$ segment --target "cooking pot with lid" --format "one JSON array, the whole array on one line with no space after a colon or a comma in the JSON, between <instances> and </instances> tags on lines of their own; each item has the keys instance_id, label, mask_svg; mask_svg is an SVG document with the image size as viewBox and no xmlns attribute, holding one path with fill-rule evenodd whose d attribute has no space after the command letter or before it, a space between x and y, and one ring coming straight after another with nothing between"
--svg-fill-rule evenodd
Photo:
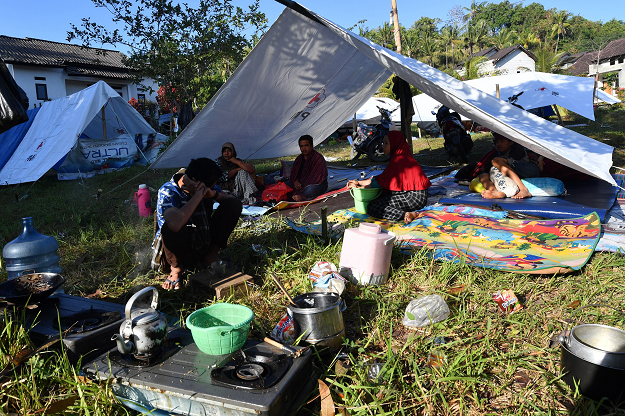
<instances>
[{"instance_id":1,"label":"cooking pot with lid","mask_svg":"<svg viewBox=\"0 0 625 416\"><path fill-rule=\"evenodd\" d=\"M295 330L298 336L305 334L303 340L310 343L315 343L319 341L334 337L339 334L344 330L344 325L342 313L344 309L344 304L338 294L333 292L309 292L295 297L293 300L298 307L291 305L287 308L289 314L293 318Z\"/></svg>"},{"instance_id":2,"label":"cooking pot with lid","mask_svg":"<svg viewBox=\"0 0 625 416\"><path fill-rule=\"evenodd\" d=\"M568 332L568 325L560 339L561 349L561 369L563 373L563 380L573 389L578 388L583 395L596 400L606 397L613 401L625 398L625 331L612 326L597 324L578 324ZM622 312L608 305L597 305L583 306L572 312L572 316L587 307L608 307L622 314Z\"/></svg>"}]
</instances>

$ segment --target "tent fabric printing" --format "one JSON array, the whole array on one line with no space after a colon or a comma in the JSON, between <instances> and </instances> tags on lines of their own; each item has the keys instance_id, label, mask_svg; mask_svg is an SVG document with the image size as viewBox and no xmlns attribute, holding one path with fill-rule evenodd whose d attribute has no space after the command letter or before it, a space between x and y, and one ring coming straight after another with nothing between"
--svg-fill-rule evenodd
<instances>
[{"instance_id":1,"label":"tent fabric printing","mask_svg":"<svg viewBox=\"0 0 625 416\"><path fill-rule=\"evenodd\" d=\"M298 5L310 18L290 9L285 10L235 72L193 121L155 162L152 168L165 168L185 166L195 154L218 158L223 141L233 142L242 158L265 158L296 154L298 150L297 138L307 133L316 138L327 137L367 101L393 72L420 90L463 115L522 144L535 152L569 167L614 184L608 169L612 166L612 147L537 117L453 78L427 65L379 46Z\"/></svg>"},{"instance_id":2,"label":"tent fabric printing","mask_svg":"<svg viewBox=\"0 0 625 416\"><path fill-rule=\"evenodd\" d=\"M53 167L58 171L59 179L71 179L87 176L130 165L137 160L141 163L141 156L155 153L153 148L166 140L165 136L159 134L144 120L142 116L115 91L102 80L95 84L70 96L44 103L39 109L16 149L5 145L4 140L0 141L0 156L11 156L0 170L0 184L13 184L36 181ZM13 136L23 134L18 132L21 126L17 126L5 133ZM150 163L151 157L147 156L143 163Z\"/></svg>"}]
</instances>

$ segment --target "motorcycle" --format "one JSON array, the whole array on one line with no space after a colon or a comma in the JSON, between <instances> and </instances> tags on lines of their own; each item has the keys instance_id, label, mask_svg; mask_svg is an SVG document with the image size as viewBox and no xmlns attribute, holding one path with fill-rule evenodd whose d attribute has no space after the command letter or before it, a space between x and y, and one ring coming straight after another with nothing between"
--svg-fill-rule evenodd
<instances>
[{"instance_id":1,"label":"motorcycle","mask_svg":"<svg viewBox=\"0 0 625 416\"><path fill-rule=\"evenodd\" d=\"M468 161L468 155L473 146L473 142L470 136L466 131L465 127L461 121L460 115L456 112L452 112L447 106L441 106L437 112L432 111L432 114L436 116L437 123L444 137L444 147L451 160L456 160L465 163Z\"/></svg>"},{"instance_id":2,"label":"motorcycle","mask_svg":"<svg viewBox=\"0 0 625 416\"><path fill-rule=\"evenodd\" d=\"M351 159L355 160L359 158L361 154L367 154L370 159L375 162L383 162L388 161L391 157L384 154L382 143L384 137L390 129L391 123L391 115L395 110L391 111L377 106L380 113L380 123L375 126L369 126L362 122L358 124L357 133L353 139L348 136L351 147Z\"/></svg>"}]
</instances>

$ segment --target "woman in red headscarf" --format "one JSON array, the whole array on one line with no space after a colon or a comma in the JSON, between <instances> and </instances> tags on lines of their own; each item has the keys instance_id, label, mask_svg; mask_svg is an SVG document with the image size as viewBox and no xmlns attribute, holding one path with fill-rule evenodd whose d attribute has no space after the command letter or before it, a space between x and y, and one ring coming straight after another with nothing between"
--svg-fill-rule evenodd
<instances>
[{"instance_id":1,"label":"woman in red headscarf","mask_svg":"<svg viewBox=\"0 0 625 416\"><path fill-rule=\"evenodd\" d=\"M406 212L422 209L427 204L428 188L432 185L419 164L414 158L411 150L400 131L389 131L383 140L383 149L385 154L391 156L388 167L379 175L363 181L351 180L347 183L347 188L383 188L384 192L377 198L369 203L367 207L367 213L373 217L395 221L404 220Z\"/></svg>"}]
</instances>

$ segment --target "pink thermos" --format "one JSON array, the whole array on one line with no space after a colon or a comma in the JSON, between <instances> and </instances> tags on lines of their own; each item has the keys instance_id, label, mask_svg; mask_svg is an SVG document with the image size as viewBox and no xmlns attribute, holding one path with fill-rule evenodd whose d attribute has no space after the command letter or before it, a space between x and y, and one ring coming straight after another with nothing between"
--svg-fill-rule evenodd
<instances>
[{"instance_id":1,"label":"pink thermos","mask_svg":"<svg viewBox=\"0 0 625 416\"><path fill-rule=\"evenodd\" d=\"M137 192L135 192L135 200L138 205L139 215L146 218L151 216L152 212L151 202L150 197L149 191L146 184L140 184Z\"/></svg>"}]
</instances>

